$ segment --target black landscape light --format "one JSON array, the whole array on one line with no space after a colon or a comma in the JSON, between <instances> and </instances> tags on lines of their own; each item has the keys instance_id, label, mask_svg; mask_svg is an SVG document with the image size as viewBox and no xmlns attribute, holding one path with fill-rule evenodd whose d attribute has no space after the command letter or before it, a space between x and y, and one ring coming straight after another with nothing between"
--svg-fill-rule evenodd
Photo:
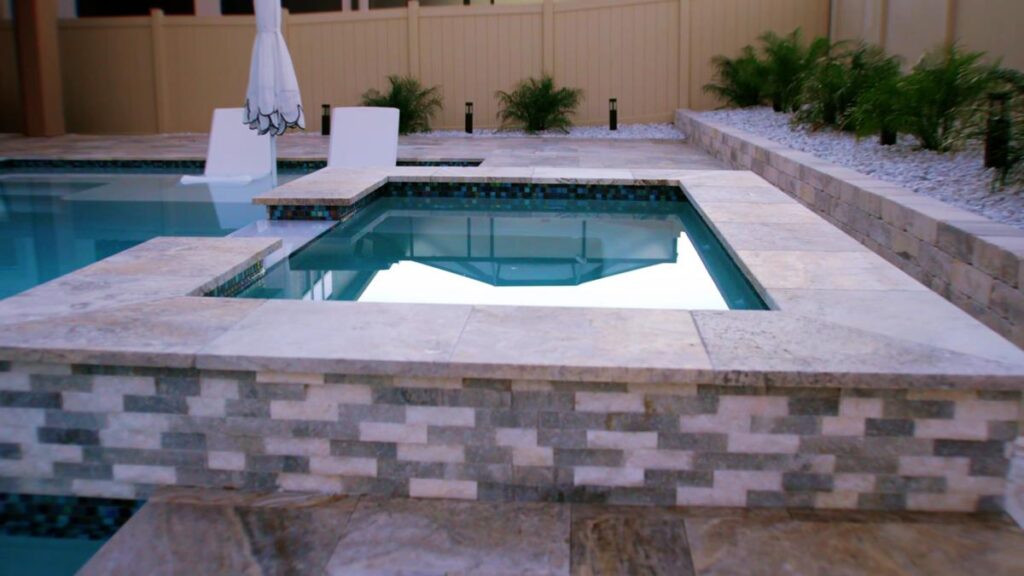
<instances>
[{"instance_id":1,"label":"black landscape light","mask_svg":"<svg viewBox=\"0 0 1024 576\"><path fill-rule=\"evenodd\" d=\"M1006 92L994 92L989 95L989 113L985 138L984 163L985 168L1006 168L1009 162L1009 151L1012 125L1008 109L1010 94Z\"/></svg>"},{"instance_id":2,"label":"black landscape light","mask_svg":"<svg viewBox=\"0 0 1024 576\"><path fill-rule=\"evenodd\" d=\"M330 104L322 104L321 132L323 136L330 136Z\"/></svg>"},{"instance_id":3,"label":"black landscape light","mask_svg":"<svg viewBox=\"0 0 1024 576\"><path fill-rule=\"evenodd\" d=\"M611 131L617 131L618 125L618 107L616 98L609 99L609 125Z\"/></svg>"},{"instance_id":4,"label":"black landscape light","mask_svg":"<svg viewBox=\"0 0 1024 576\"><path fill-rule=\"evenodd\" d=\"M473 102L465 102L465 132L469 134L473 134L473 120L474 106Z\"/></svg>"}]
</instances>

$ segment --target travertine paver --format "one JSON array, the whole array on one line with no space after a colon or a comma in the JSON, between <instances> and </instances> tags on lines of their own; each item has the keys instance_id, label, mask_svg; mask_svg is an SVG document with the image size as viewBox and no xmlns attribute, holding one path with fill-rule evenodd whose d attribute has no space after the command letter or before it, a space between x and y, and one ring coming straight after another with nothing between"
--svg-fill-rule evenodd
<instances>
[{"instance_id":1,"label":"travertine paver","mask_svg":"<svg viewBox=\"0 0 1024 576\"><path fill-rule=\"evenodd\" d=\"M0 324L6 324L52 318L56 316L93 311L167 298L205 293L267 257L282 245L278 238L179 238L156 238L86 267L9 298L0 300ZM13 332L6 332L6 336L13 336Z\"/></svg>"},{"instance_id":2,"label":"travertine paver","mask_svg":"<svg viewBox=\"0 0 1024 576\"><path fill-rule=\"evenodd\" d=\"M484 160L484 167L546 166L603 168L611 166L626 167L717 169L722 167L721 163L682 141L638 141L508 138L439 138L415 136L402 136L399 142L399 159L424 160ZM151 159L204 159L209 137L205 134L162 134L158 135L123 135L113 136L69 135L53 138L27 138L18 135L0 139L0 158ZM281 159L325 160L327 155L328 139L312 132L288 134L278 139L278 152Z\"/></svg>"},{"instance_id":3,"label":"travertine paver","mask_svg":"<svg viewBox=\"0 0 1024 576\"><path fill-rule=\"evenodd\" d=\"M440 367L451 355L469 316L472 307L405 304L385 304L275 300L269 302L204 349L197 362L200 366L222 369L271 369L286 372L332 372L373 373L403 369L402 365L415 366L430 373L432 362Z\"/></svg>"},{"instance_id":4,"label":"travertine paver","mask_svg":"<svg viewBox=\"0 0 1024 576\"><path fill-rule=\"evenodd\" d=\"M690 313L682 310L669 311L502 307L474 307L450 362L467 369L473 365L481 375L496 377L524 377L529 370L507 370L510 365L522 362L538 367L557 368L565 379L584 368L599 371L609 380L617 379L617 370L676 369L692 371L694 380L712 367Z\"/></svg>"},{"instance_id":5,"label":"travertine paver","mask_svg":"<svg viewBox=\"0 0 1024 576\"><path fill-rule=\"evenodd\" d=\"M386 501L368 497L359 498L233 493L176 490L157 495L85 566L83 575L234 573L370 574L511 574L595 576L629 574L719 575L724 574L860 575L1015 574L1024 559L1024 534L1001 516L879 514L648 508L644 509L581 505Z\"/></svg>"},{"instance_id":6,"label":"travertine paver","mask_svg":"<svg viewBox=\"0 0 1024 576\"><path fill-rule=\"evenodd\" d=\"M264 305L264 301L243 299L219 300L204 298L174 297L132 303L68 314L58 323L49 318L18 323L14 329L0 328L0 351L9 357L15 357L24 362L40 361L78 363L127 364L148 366L187 367L194 365L195 355L232 327Z\"/></svg>"},{"instance_id":7,"label":"travertine paver","mask_svg":"<svg viewBox=\"0 0 1024 576\"><path fill-rule=\"evenodd\" d=\"M675 123L691 135L691 142L733 167L753 170L863 244L1020 347L1024 345L1024 230L987 220L982 216L838 165L746 132L740 128L710 122L687 110L678 110Z\"/></svg>"},{"instance_id":8,"label":"travertine paver","mask_svg":"<svg viewBox=\"0 0 1024 576\"><path fill-rule=\"evenodd\" d=\"M1008 575L1017 573L1024 559L1023 533L1003 522L954 516L926 518L916 522L903 522L868 516L853 516L847 522L842 515L833 515L830 522L816 521L812 514L805 521L781 520L777 518L735 517L686 518L686 524L695 574L711 576L739 574L762 575L792 574L869 575L901 576L918 574L937 575L985 574Z\"/></svg>"}]
</instances>

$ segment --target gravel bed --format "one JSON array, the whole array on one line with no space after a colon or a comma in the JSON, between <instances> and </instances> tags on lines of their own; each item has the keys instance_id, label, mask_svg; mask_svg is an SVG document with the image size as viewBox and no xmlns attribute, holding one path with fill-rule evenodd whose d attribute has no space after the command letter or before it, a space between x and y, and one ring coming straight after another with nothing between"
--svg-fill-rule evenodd
<instances>
[{"instance_id":1,"label":"gravel bed","mask_svg":"<svg viewBox=\"0 0 1024 576\"><path fill-rule=\"evenodd\" d=\"M579 126L571 128L568 134L561 131L547 131L531 135L527 135L524 131L518 130L499 131L492 129L476 129L473 134L468 134L463 131L436 131L420 134L419 136L448 138L455 137L475 138L473 137L504 138L520 137L557 138L644 140L682 140L685 136L672 124L665 123L661 124L620 124L617 131L610 131L608 126Z\"/></svg>"},{"instance_id":2,"label":"gravel bed","mask_svg":"<svg viewBox=\"0 0 1024 576\"><path fill-rule=\"evenodd\" d=\"M750 108L700 113L702 119L736 127L868 175L903 186L917 193L924 194L1006 224L1024 228L1024 195L1020 183L999 189L992 187L994 171L983 168L983 150L979 144L971 145L957 153L940 154L919 149L913 137L902 135L897 145L887 147L879 145L875 137L858 140L852 135L832 130L811 131L806 127L789 123L792 115L774 112L771 108Z\"/></svg>"}]
</instances>

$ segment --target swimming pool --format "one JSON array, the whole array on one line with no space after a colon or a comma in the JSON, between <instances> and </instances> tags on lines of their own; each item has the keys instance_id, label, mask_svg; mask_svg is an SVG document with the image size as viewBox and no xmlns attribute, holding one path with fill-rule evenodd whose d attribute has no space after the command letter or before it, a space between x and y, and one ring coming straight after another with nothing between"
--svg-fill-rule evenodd
<instances>
[{"instance_id":1,"label":"swimming pool","mask_svg":"<svg viewBox=\"0 0 1024 576\"><path fill-rule=\"evenodd\" d=\"M293 299L450 304L562 306L671 309L765 309L762 299L691 205L686 200L653 202L620 200L435 197L380 197L355 211L346 220L272 268L236 295L247 298Z\"/></svg>"},{"instance_id":2,"label":"swimming pool","mask_svg":"<svg viewBox=\"0 0 1024 576\"><path fill-rule=\"evenodd\" d=\"M0 169L0 298L7 297L107 257L157 236L224 236L266 216L265 208L251 204L252 197L273 188L269 177L246 186L178 185L178 178L187 170L180 166L112 169L101 164L97 169L83 165L64 169L19 167ZM304 174L303 169L280 172L279 182L283 183Z\"/></svg>"}]
</instances>

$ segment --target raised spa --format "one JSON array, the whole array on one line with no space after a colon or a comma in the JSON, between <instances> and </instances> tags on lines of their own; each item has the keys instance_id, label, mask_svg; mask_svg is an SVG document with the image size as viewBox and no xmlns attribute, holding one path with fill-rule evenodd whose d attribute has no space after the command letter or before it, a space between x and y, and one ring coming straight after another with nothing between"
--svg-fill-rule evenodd
<instances>
[{"instance_id":1,"label":"raised spa","mask_svg":"<svg viewBox=\"0 0 1024 576\"><path fill-rule=\"evenodd\" d=\"M677 309L765 309L763 301L691 204L682 197L654 201L565 198L398 197L389 193L362 203L343 222L278 264L236 294L240 297L381 302Z\"/></svg>"}]
</instances>

